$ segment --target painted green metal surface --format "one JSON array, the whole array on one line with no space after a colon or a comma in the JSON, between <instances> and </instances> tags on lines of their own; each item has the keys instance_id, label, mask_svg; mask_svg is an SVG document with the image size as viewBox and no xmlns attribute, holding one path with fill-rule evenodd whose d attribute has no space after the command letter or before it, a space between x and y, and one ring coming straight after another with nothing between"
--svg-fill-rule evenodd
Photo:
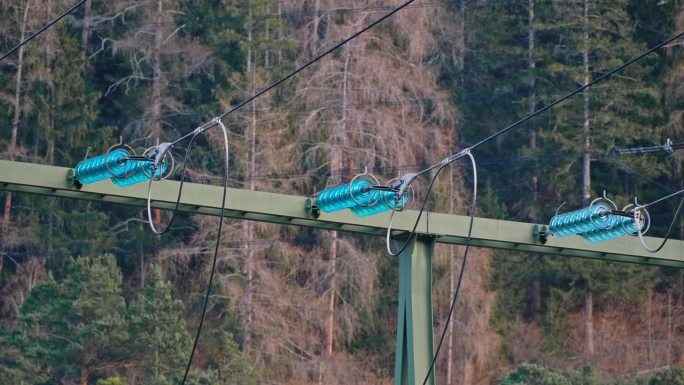
<instances>
[{"instance_id":1,"label":"painted green metal surface","mask_svg":"<svg viewBox=\"0 0 684 385\"><path fill-rule=\"evenodd\" d=\"M433 237L422 237L413 240L399 256L399 285L396 352L395 359L395 385L421 385L426 378L434 354L433 341L432 310L432 283L431 279L432 257L435 241ZM434 370L430 376L427 385L434 385ZM404 241L397 241L398 245Z\"/></svg>"},{"instance_id":2,"label":"painted green metal surface","mask_svg":"<svg viewBox=\"0 0 684 385\"><path fill-rule=\"evenodd\" d=\"M467 234L469 217L426 212L417 227L418 237L399 257L399 293L395 385L421 385L429 368L433 353L431 281L431 259L435 242L464 245ZM558 238L551 237L543 244L535 237L535 224L477 218L474 222L471 245L483 247L644 264L671 266L684 268L684 241L671 241L657 254L646 253L635 238L624 238L599 244L588 244L578 237ZM309 198L274 193L229 189L226 200L225 216L235 218L352 232L384 237L389 219L388 212L371 217L359 218L348 212L314 215ZM0 190L68 198L101 201L137 206L146 206L147 184L142 184L124 188L117 187L106 181L75 188L69 178L71 169L60 167L0 160ZM222 187L187 183L184 188L179 209L184 212L212 215L220 215ZM154 182L153 207L173 209L180 183L172 181ZM400 237L412 228L418 212L410 210L396 214L394 222L395 236ZM646 242L657 245L661 240L647 237ZM434 374L427 383L434 385Z\"/></svg>"},{"instance_id":3,"label":"painted green metal surface","mask_svg":"<svg viewBox=\"0 0 684 385\"><path fill-rule=\"evenodd\" d=\"M475 218L471 245L482 247L624 262L680 267L684 267L684 241L670 241L658 254L651 254L642 249L637 239L628 237L597 244L590 244L577 237L558 238L550 237L546 244L542 244L533 236L535 224L479 218ZM358 218L348 211L321 214L316 218L310 208L311 200L303 197L282 194L234 189L228 189L225 213L228 217L352 232L384 237L390 214L384 213L370 217ZM69 198L102 201L138 206L146 205L147 185L142 184L120 189L107 181L84 186L79 190L72 186L68 180L69 168L0 160L0 190L22 192ZM436 237L437 243L464 244L467 235L468 217L435 213L425 213L417 229L419 234ZM185 183L180 210L186 212L211 215L219 215L222 192L222 188L218 186ZM174 206L179 183L174 181L163 181L154 183L153 206L168 209ZM394 222L396 236L412 229L417 211L409 210L396 214ZM646 241L652 245L658 244L661 239L646 237Z\"/></svg>"}]
</instances>

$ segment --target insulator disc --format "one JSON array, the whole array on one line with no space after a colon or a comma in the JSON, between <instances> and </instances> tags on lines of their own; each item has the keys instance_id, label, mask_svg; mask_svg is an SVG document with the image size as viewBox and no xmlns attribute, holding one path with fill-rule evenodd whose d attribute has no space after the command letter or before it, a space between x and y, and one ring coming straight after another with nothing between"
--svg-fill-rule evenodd
<instances>
[{"instance_id":1,"label":"insulator disc","mask_svg":"<svg viewBox=\"0 0 684 385\"><path fill-rule=\"evenodd\" d=\"M613 227L615 224L614 216L610 214L611 208L603 202L593 204L589 207L582 209L554 216L551 220L549 226L549 231L553 236L562 237L585 233L598 229L607 229Z\"/></svg>"},{"instance_id":2,"label":"insulator disc","mask_svg":"<svg viewBox=\"0 0 684 385\"><path fill-rule=\"evenodd\" d=\"M127 159L130 155L128 151L122 148L117 148L105 154L84 160L78 163L75 168L75 179L84 184L89 184L111 178L115 175L122 175L125 171Z\"/></svg>"},{"instance_id":3,"label":"insulator disc","mask_svg":"<svg viewBox=\"0 0 684 385\"><path fill-rule=\"evenodd\" d=\"M360 217L370 216L394 209L401 210L406 205L409 199L408 193L404 194L400 202L395 202L395 192L389 191L371 190L371 200L378 202L369 206L356 206L351 209L352 213Z\"/></svg>"},{"instance_id":4,"label":"insulator disc","mask_svg":"<svg viewBox=\"0 0 684 385\"><path fill-rule=\"evenodd\" d=\"M359 203L368 203L369 205L375 202L371 197L371 191L372 182L364 178L359 178L350 183L343 184L330 188L324 190L319 193L316 200L316 204L322 212L332 212L354 207L359 206Z\"/></svg>"},{"instance_id":5,"label":"insulator disc","mask_svg":"<svg viewBox=\"0 0 684 385\"><path fill-rule=\"evenodd\" d=\"M580 235L582 238L591 243L595 243L602 242L618 238L624 236L636 233L639 229L633 218L621 216L612 215L614 218L615 225L608 229L596 229Z\"/></svg>"},{"instance_id":6,"label":"insulator disc","mask_svg":"<svg viewBox=\"0 0 684 385\"><path fill-rule=\"evenodd\" d=\"M152 174L153 163L149 161L137 160L128 160L126 163L126 167L125 172L121 174L121 177L112 177L111 179L112 183L120 187L126 187L147 181L151 178L148 177ZM166 172L167 166L166 162L162 162L153 175L155 178L159 178Z\"/></svg>"}]
</instances>

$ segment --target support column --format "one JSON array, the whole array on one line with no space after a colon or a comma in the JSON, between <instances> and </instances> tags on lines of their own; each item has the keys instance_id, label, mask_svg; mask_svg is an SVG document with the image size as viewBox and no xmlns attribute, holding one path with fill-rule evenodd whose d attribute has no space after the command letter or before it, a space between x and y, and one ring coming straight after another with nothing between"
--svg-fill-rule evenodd
<instances>
[{"instance_id":1,"label":"support column","mask_svg":"<svg viewBox=\"0 0 684 385\"><path fill-rule=\"evenodd\" d=\"M432 286L431 277L432 257L435 241L434 237L428 238L418 238L411 242L399 256L399 285L397 327L397 337L395 361L395 385L422 385L429 369L434 352L433 343L432 310ZM426 385L434 385L434 369ZM395 242L401 244L404 240Z\"/></svg>"}]
</instances>

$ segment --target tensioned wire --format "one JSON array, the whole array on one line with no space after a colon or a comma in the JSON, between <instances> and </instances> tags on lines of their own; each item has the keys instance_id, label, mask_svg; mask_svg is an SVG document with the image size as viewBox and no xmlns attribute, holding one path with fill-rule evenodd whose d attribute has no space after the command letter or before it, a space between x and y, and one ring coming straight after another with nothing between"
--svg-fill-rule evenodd
<instances>
[{"instance_id":1,"label":"tensioned wire","mask_svg":"<svg viewBox=\"0 0 684 385\"><path fill-rule=\"evenodd\" d=\"M241 102L232 108L218 116L217 119L222 119L261 96L265 94L317 62L343 46L352 40L371 29L375 26L416 1L417 0L408 0L392 10L369 24L365 27L318 55L304 64L263 89L247 99ZM173 145L189 137L192 132L170 143ZM206 129L210 128L205 125Z\"/></svg>"},{"instance_id":2,"label":"tensioned wire","mask_svg":"<svg viewBox=\"0 0 684 385\"><path fill-rule=\"evenodd\" d=\"M537 116L547 110L559 104L599 82L608 78L617 72L632 64L660 48L684 35L683 31L612 70L580 87L574 91L555 101L541 108L519 120L490 135L464 150L447 158L440 163L420 172L417 176L428 172L438 167L443 168L450 163L465 155L469 155L471 150L501 135L523 123ZM409 0L375 21L309 61L302 66L291 72L219 116L214 119L222 119L288 80L326 56L407 6L416 0ZM215 124L207 123L194 131L185 135L170 144L173 145L199 132L209 129ZM432 371L437 356L436 354L429 371ZM425 380L429 379L429 372ZM453 302L456 303L456 295ZM414 235L410 234L409 239ZM450 322L451 313L448 320Z\"/></svg>"},{"instance_id":3,"label":"tensioned wire","mask_svg":"<svg viewBox=\"0 0 684 385\"><path fill-rule=\"evenodd\" d=\"M497 137L588 88L592 85L605 79L672 41L684 35L682 32L611 71L586 84L580 88L491 135L471 146L463 153L471 158L475 174L475 164L474 159L469 151ZM326 51L292 72L218 117L219 121L223 118L271 90L308 67L394 14L414 2L415 0L408 1L394 9L356 33ZM223 220L222 215L219 223L217 240L207 293L195 341L182 383L185 384L189 370L199 337L206 309L212 282L214 275ZM81 0L60 16L47 24L24 41L20 43L0 58L1 61L76 9L88 0ZM471 211L471 218L465 253L456 291L450 309L447 324L451 319L465 265L473 222L476 193L476 183L475 181L474 194ZM441 347L445 332L442 334L438 348L424 382L424 385L428 380ZM227 161L225 166L224 191L221 215L223 211L227 187ZM224 135L226 150L226 160L228 148L227 135L225 128L221 122ZM684 192L683 190L649 204L653 204ZM433 182L440 170L444 168L448 163L442 163L431 182ZM191 133L180 138L171 144L175 144L193 134ZM457 159L459 154L449 158L449 163ZM420 212L422 213L424 207L424 202ZM677 213L682 205L681 201Z\"/></svg>"},{"instance_id":4,"label":"tensioned wire","mask_svg":"<svg viewBox=\"0 0 684 385\"><path fill-rule=\"evenodd\" d=\"M0 61L4 60L7 57L17 50L22 47L55 24L65 17L70 14L78 8L88 0L81 0L56 18L46 24L23 41L18 44L0 57Z\"/></svg>"},{"instance_id":5,"label":"tensioned wire","mask_svg":"<svg viewBox=\"0 0 684 385\"><path fill-rule=\"evenodd\" d=\"M200 134L216 125L220 125L223 131L224 137L226 156L225 173L222 207L219 222L217 238L209 281L197 332L181 384L185 385L200 336L210 296L211 288L215 274L216 262L219 249L227 189L228 177L228 142L226 129L221 120L235 111L244 106L273 89L344 45L414 2L416 0L407 0L407 1L350 36L331 48L320 54L282 78L263 89L231 109L218 116L211 121L197 128L191 132L171 143L171 146L189 137L194 137Z\"/></svg>"},{"instance_id":6,"label":"tensioned wire","mask_svg":"<svg viewBox=\"0 0 684 385\"><path fill-rule=\"evenodd\" d=\"M456 160L466 155L470 155L471 150L475 149L483 144L488 142L535 117L585 90L595 84L609 78L616 73L636 62L684 35L684 31L682 31L622 64L560 98L531 113L488 136L472 145L429 167L413 175L411 181L421 175L425 174L437 168L436 174L447 165ZM433 360L428 373L422 385L426 384L434 367L438 351ZM409 241L415 234L415 228L418 226L414 226L414 229L409 236ZM445 329L451 319L451 311L445 325ZM453 301L455 304L457 295L455 293ZM402 248L405 248L408 243L407 241ZM466 240L470 242L470 235ZM420 211L424 209L424 203ZM420 212L418 217L420 219Z\"/></svg>"}]
</instances>

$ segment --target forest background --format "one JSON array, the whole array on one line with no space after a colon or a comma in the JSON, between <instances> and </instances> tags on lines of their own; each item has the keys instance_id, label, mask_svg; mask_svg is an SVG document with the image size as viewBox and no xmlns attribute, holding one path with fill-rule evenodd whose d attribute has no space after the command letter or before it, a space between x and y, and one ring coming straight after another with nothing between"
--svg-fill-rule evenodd
<instances>
[{"instance_id":1,"label":"forest background","mask_svg":"<svg viewBox=\"0 0 684 385\"><path fill-rule=\"evenodd\" d=\"M437 161L572 90L684 28L684 1L620 0L420 0L224 121L230 130L230 186L239 188L311 196L331 184L347 181L366 167L384 181ZM121 138L135 148L145 148L186 133L387 12L398 1L266 0L93 0L0 63L0 159L73 167L84 156L101 154ZM0 245L0 377L7 384L177 384L188 358L206 287L218 218L180 214L169 235L153 236L140 209L106 204L1 192L3 206ZM477 249L467 264L463 288L436 371L438 384L684 384L684 273L679 270ZM206 322L190 377L190 384L392 384L396 324L397 264L378 239L329 231L229 220L225 228ZM684 63L682 41L676 41L625 71L475 151L480 177L478 215L545 224L562 202L575 209L605 191L622 205L635 196L647 202L683 187L684 151L610 156L610 149L684 142ZM73 4L64 0L1 0L0 5L0 51L5 52ZM428 209L464 215L468 209L472 177L467 164L456 164L438 179ZM435 330L443 328L463 248L438 246L433 270ZM222 137L215 129L194 144L185 176L190 182L221 184ZM663 236L678 202L669 201L652 209L653 235ZM674 226L674 238L684 239L684 217ZM155 211L154 221L168 221L168 213ZM427 186L420 180L417 190L419 199Z\"/></svg>"}]
</instances>

